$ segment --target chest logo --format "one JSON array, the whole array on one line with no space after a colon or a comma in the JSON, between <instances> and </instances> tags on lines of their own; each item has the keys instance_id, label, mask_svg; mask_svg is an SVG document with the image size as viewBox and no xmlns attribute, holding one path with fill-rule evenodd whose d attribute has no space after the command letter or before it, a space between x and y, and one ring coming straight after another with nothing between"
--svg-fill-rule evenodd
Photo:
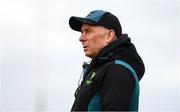
<instances>
[{"instance_id":1,"label":"chest logo","mask_svg":"<svg viewBox=\"0 0 180 112\"><path fill-rule=\"evenodd\" d=\"M94 72L93 71L90 75L90 77L87 81L86 79L86 83L85 81L86 85L90 85L92 83L92 79L95 77L96 73Z\"/></svg>"}]
</instances>

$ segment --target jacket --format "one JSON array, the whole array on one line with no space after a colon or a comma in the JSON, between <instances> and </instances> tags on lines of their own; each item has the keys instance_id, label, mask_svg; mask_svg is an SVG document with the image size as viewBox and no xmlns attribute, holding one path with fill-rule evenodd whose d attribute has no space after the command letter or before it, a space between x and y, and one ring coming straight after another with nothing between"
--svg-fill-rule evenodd
<instances>
[{"instance_id":1,"label":"jacket","mask_svg":"<svg viewBox=\"0 0 180 112\"><path fill-rule=\"evenodd\" d=\"M105 111L112 110L110 111L125 110L129 110L136 111L138 110L139 92L139 82L143 76L145 69L144 64L141 58L138 54L134 45L132 44L130 39L127 34L123 34L122 36L108 45L103 48L95 59L92 60L90 64L84 64L83 66L84 72L83 79L81 83L81 84L76 91L74 104L73 105L71 111Z\"/></svg>"}]
</instances>

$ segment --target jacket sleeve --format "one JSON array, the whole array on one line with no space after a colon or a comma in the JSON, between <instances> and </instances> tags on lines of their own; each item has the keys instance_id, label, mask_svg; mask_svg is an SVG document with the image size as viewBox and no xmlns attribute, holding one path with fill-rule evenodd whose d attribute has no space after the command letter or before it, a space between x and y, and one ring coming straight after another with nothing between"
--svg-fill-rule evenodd
<instances>
[{"instance_id":1,"label":"jacket sleeve","mask_svg":"<svg viewBox=\"0 0 180 112\"><path fill-rule=\"evenodd\" d=\"M101 104L101 110L105 111L112 110L110 111L121 110L129 110L131 99L131 97L133 93L135 82L132 76L130 71L126 68L124 66L120 65L113 64L109 70L107 71L103 80L102 85L100 90Z\"/></svg>"}]
</instances>

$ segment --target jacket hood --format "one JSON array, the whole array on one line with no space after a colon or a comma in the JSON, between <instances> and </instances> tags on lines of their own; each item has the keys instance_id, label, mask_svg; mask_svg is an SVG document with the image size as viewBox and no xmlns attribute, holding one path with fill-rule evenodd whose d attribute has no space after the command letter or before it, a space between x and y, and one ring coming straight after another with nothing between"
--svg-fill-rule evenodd
<instances>
[{"instance_id":1,"label":"jacket hood","mask_svg":"<svg viewBox=\"0 0 180 112\"><path fill-rule=\"evenodd\" d=\"M132 66L135 70L137 73L139 81L143 77L145 70L144 64L141 58L137 52L135 46L132 44L130 39L127 34L122 34L122 36L115 41L111 43L102 49L95 59L92 60L89 68L97 66L103 63L107 62L107 60L122 60L126 62Z\"/></svg>"}]
</instances>

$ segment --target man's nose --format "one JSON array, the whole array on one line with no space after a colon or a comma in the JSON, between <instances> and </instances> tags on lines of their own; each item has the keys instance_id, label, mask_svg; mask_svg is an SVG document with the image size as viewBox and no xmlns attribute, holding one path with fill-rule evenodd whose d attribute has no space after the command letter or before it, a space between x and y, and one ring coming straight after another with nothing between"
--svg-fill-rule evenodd
<instances>
[{"instance_id":1,"label":"man's nose","mask_svg":"<svg viewBox=\"0 0 180 112\"><path fill-rule=\"evenodd\" d=\"M85 40L85 37L82 32L79 38L79 42L80 40L81 42Z\"/></svg>"}]
</instances>

